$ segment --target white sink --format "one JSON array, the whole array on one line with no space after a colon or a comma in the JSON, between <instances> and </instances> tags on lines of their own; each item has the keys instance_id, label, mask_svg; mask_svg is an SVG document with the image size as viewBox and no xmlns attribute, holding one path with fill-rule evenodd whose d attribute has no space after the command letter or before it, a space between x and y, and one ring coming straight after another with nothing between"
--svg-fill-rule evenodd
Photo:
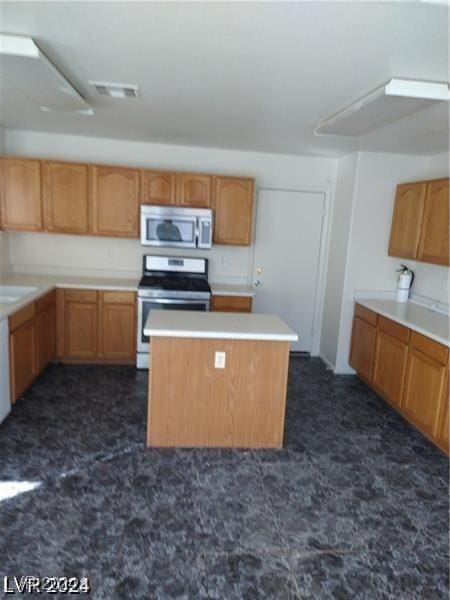
<instances>
[{"instance_id":1,"label":"white sink","mask_svg":"<svg viewBox=\"0 0 450 600\"><path fill-rule=\"evenodd\" d=\"M12 304L20 301L36 291L39 288L30 286L20 286L0 285L0 304Z\"/></svg>"}]
</instances>

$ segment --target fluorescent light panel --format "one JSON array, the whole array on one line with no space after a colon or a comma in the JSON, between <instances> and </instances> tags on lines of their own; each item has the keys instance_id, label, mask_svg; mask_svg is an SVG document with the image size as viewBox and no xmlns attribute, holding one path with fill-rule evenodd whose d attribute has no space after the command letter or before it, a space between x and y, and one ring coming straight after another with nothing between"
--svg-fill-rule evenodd
<instances>
[{"instance_id":1,"label":"fluorescent light panel","mask_svg":"<svg viewBox=\"0 0 450 600\"><path fill-rule=\"evenodd\" d=\"M81 114L92 114L93 112L83 98L73 86L40 50L31 37L6 34L0 34L0 77L28 97L45 111L72 111Z\"/></svg>"},{"instance_id":2,"label":"fluorescent light panel","mask_svg":"<svg viewBox=\"0 0 450 600\"><path fill-rule=\"evenodd\" d=\"M417 81L401 79L392 79L367 95L321 122L315 129L316 135L336 135L352 137L357 137L429 106L436 102L449 100L449 89L447 83Z\"/></svg>"}]
</instances>

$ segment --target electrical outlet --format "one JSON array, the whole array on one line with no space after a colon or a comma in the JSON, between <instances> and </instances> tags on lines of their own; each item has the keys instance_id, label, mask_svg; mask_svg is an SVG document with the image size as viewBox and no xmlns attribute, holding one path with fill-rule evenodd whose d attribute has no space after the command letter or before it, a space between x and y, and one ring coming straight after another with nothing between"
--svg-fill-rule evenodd
<instances>
[{"instance_id":1,"label":"electrical outlet","mask_svg":"<svg viewBox=\"0 0 450 600\"><path fill-rule=\"evenodd\" d=\"M214 363L215 368L219 369L223 369L225 368L226 360L226 353L224 352L220 352L216 351L215 354L215 365Z\"/></svg>"}]
</instances>

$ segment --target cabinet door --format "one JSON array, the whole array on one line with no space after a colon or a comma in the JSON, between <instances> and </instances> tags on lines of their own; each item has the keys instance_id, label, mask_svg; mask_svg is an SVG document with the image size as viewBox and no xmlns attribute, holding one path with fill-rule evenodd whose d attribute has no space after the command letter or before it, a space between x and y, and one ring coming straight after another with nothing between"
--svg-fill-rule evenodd
<instances>
[{"instance_id":1,"label":"cabinet door","mask_svg":"<svg viewBox=\"0 0 450 600\"><path fill-rule=\"evenodd\" d=\"M55 356L55 334L55 306L52 304L37 314L35 319L36 325L36 358L37 374L41 373L52 360Z\"/></svg>"},{"instance_id":2,"label":"cabinet door","mask_svg":"<svg viewBox=\"0 0 450 600\"><path fill-rule=\"evenodd\" d=\"M231 312L251 312L252 306L252 297L229 296L225 296L215 295L212 298L212 311Z\"/></svg>"},{"instance_id":3,"label":"cabinet door","mask_svg":"<svg viewBox=\"0 0 450 600\"><path fill-rule=\"evenodd\" d=\"M177 194L177 203L185 206L198 207L204 207L208 208L211 206L212 184L212 177L207 175L183 173L178 175Z\"/></svg>"},{"instance_id":4,"label":"cabinet door","mask_svg":"<svg viewBox=\"0 0 450 600\"><path fill-rule=\"evenodd\" d=\"M123 359L134 359L136 352L136 300L134 292L103 292L101 300L101 355L108 358Z\"/></svg>"},{"instance_id":5,"label":"cabinet door","mask_svg":"<svg viewBox=\"0 0 450 600\"><path fill-rule=\"evenodd\" d=\"M213 241L218 244L239 245L249 245L251 237L251 230L253 207L253 180L227 177L216 177L214 184L213 209L214 209L214 236Z\"/></svg>"},{"instance_id":6,"label":"cabinet door","mask_svg":"<svg viewBox=\"0 0 450 600\"><path fill-rule=\"evenodd\" d=\"M3 229L38 231L42 230L42 209L41 186L41 166L39 161L35 160L16 158L4 158L2 162L1 193L1 202L2 224Z\"/></svg>"},{"instance_id":7,"label":"cabinet door","mask_svg":"<svg viewBox=\"0 0 450 600\"><path fill-rule=\"evenodd\" d=\"M440 419L439 423L438 442L441 448L448 454L450 450L450 425L449 402L449 370L447 366L445 377L445 382L443 399Z\"/></svg>"},{"instance_id":8,"label":"cabinet door","mask_svg":"<svg viewBox=\"0 0 450 600\"><path fill-rule=\"evenodd\" d=\"M426 182L419 182L415 183L408 183L397 185L389 246L388 255L407 258L413 258L417 257L425 202L425 198L427 186Z\"/></svg>"},{"instance_id":9,"label":"cabinet door","mask_svg":"<svg viewBox=\"0 0 450 600\"><path fill-rule=\"evenodd\" d=\"M408 348L407 344L381 331L377 331L375 350L374 365L372 376L372 382L374 387L380 394L383 398L398 408L401 407L404 382L407 362Z\"/></svg>"},{"instance_id":10,"label":"cabinet door","mask_svg":"<svg viewBox=\"0 0 450 600\"><path fill-rule=\"evenodd\" d=\"M140 200L142 204L168 205L172 205L176 203L176 174L171 172L161 171L143 170L141 174L142 188L142 192Z\"/></svg>"},{"instance_id":11,"label":"cabinet door","mask_svg":"<svg viewBox=\"0 0 450 600\"><path fill-rule=\"evenodd\" d=\"M115 237L139 237L138 217L139 209L139 170L118 167L92 166L90 170L90 178L92 209L92 217L91 228L93 234Z\"/></svg>"},{"instance_id":12,"label":"cabinet door","mask_svg":"<svg viewBox=\"0 0 450 600\"><path fill-rule=\"evenodd\" d=\"M98 311L97 294L95 291L74 291L66 292L64 304L64 356L70 358L93 358L97 356L98 342L98 320L97 315Z\"/></svg>"},{"instance_id":13,"label":"cabinet door","mask_svg":"<svg viewBox=\"0 0 450 600\"><path fill-rule=\"evenodd\" d=\"M425 205L425 211L423 220L422 231L419 254L419 259L428 262L445 265L449 265L449 179L435 180L428 183Z\"/></svg>"},{"instance_id":14,"label":"cabinet door","mask_svg":"<svg viewBox=\"0 0 450 600\"><path fill-rule=\"evenodd\" d=\"M407 373L403 404L403 412L421 431L435 438L438 434L439 419L442 409L442 403L444 399L446 376L446 367L413 347L409 352Z\"/></svg>"},{"instance_id":15,"label":"cabinet door","mask_svg":"<svg viewBox=\"0 0 450 600\"><path fill-rule=\"evenodd\" d=\"M376 328L362 319L356 316L353 320L353 325L351 343L349 363L357 372L361 376L367 381L371 380L376 338Z\"/></svg>"},{"instance_id":16,"label":"cabinet door","mask_svg":"<svg viewBox=\"0 0 450 600\"><path fill-rule=\"evenodd\" d=\"M88 222L88 173L86 165L73 163L53 162L43 163L44 175L44 226L45 230L53 232L87 234L89 229Z\"/></svg>"},{"instance_id":17,"label":"cabinet door","mask_svg":"<svg viewBox=\"0 0 450 600\"><path fill-rule=\"evenodd\" d=\"M33 318L22 325L11 333L9 337L10 349L10 368L11 390L11 397L13 404L22 395L34 379L37 373L36 362L35 339L35 320Z\"/></svg>"}]
</instances>

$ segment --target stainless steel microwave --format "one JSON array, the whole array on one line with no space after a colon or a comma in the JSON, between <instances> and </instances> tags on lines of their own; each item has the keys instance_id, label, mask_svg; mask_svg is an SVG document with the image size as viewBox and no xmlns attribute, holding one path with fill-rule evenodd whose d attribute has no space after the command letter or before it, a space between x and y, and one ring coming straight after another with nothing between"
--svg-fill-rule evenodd
<instances>
[{"instance_id":1,"label":"stainless steel microwave","mask_svg":"<svg viewBox=\"0 0 450 600\"><path fill-rule=\"evenodd\" d=\"M140 229L141 233L141 244L147 246L195 248L210 249L212 245L212 238L213 218L211 209L170 206L141 205Z\"/></svg>"}]
</instances>

